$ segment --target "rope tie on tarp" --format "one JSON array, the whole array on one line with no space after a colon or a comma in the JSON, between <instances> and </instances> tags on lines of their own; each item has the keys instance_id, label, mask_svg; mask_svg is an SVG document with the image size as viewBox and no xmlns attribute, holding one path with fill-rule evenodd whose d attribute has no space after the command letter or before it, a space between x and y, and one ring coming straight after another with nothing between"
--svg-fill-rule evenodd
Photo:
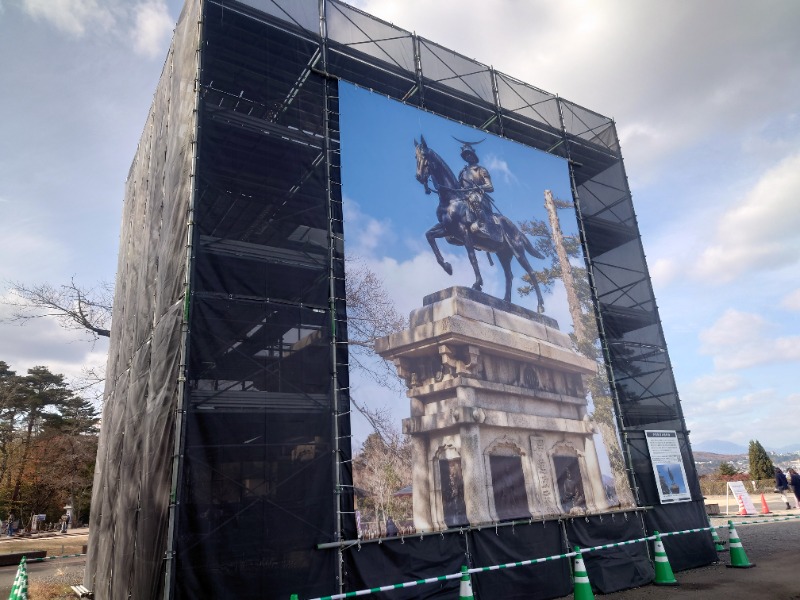
<instances>
[{"instance_id":1,"label":"rope tie on tarp","mask_svg":"<svg viewBox=\"0 0 800 600\"><path fill-rule=\"evenodd\" d=\"M724 525L703 527L658 534L621 542L606 544L580 549L576 552L571 552L540 558L483 567L469 568L465 572L469 574L473 574L544 563L559 560L572 558L576 555L651 541L666 537L711 531L715 529L726 528L730 525L726 522ZM393 590L409 588L421 585L458 579L462 578L463 572L459 572L435 577L365 589L327 596L313 598L308 600L338 600ZM777 522L800 519L800 514L778 518L753 520L734 523L747 525L752 524ZM360 551L360 540L357 547Z\"/></svg>"}]
</instances>

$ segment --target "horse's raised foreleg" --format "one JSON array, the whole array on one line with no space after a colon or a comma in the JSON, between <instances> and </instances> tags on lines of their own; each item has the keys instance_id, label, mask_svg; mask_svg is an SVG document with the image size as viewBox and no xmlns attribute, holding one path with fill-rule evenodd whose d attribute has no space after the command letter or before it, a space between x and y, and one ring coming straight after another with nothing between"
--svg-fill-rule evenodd
<instances>
[{"instance_id":1,"label":"horse's raised foreleg","mask_svg":"<svg viewBox=\"0 0 800 600\"><path fill-rule=\"evenodd\" d=\"M441 223L439 223L427 231L425 235L426 238L433 251L438 263L448 275L452 275L453 271L450 263L445 261L435 239L445 237L446 233Z\"/></svg>"}]
</instances>

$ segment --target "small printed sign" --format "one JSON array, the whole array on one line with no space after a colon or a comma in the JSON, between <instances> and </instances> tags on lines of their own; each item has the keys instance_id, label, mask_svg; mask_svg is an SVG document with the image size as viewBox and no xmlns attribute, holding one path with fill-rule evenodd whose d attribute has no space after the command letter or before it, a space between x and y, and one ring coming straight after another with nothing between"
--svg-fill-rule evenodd
<instances>
[{"instance_id":1,"label":"small printed sign","mask_svg":"<svg viewBox=\"0 0 800 600\"><path fill-rule=\"evenodd\" d=\"M740 510L740 515L743 508L745 509L747 514L752 515L757 514L756 509L742 481L732 481L727 483L729 488L736 499Z\"/></svg>"},{"instance_id":2,"label":"small printed sign","mask_svg":"<svg viewBox=\"0 0 800 600\"><path fill-rule=\"evenodd\" d=\"M650 430L645 432L647 444L659 494L661 504L667 504L691 501L691 495L688 489L687 480L676 432L667 430Z\"/></svg>"}]
</instances>

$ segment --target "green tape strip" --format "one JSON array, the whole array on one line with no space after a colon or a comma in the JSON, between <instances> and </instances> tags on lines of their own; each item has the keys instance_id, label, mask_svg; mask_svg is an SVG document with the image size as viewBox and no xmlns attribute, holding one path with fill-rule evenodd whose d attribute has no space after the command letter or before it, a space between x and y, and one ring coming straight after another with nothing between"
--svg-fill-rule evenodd
<instances>
[{"instance_id":1,"label":"green tape strip","mask_svg":"<svg viewBox=\"0 0 800 600\"><path fill-rule=\"evenodd\" d=\"M40 562L49 560L53 560L66 558L86 556L86 554L72 554L56 556L45 557L39 558L26 558L27 562Z\"/></svg>"}]
</instances>

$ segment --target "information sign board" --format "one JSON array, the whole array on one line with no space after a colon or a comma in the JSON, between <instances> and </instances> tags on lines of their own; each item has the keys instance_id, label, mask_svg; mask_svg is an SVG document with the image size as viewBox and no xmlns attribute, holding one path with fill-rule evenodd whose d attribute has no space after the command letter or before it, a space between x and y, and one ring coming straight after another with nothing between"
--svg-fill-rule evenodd
<instances>
[{"instance_id":1,"label":"information sign board","mask_svg":"<svg viewBox=\"0 0 800 600\"><path fill-rule=\"evenodd\" d=\"M688 489L685 471L676 432L667 430L649 430L645 432L646 438L661 504L691 501L691 495Z\"/></svg>"}]
</instances>

